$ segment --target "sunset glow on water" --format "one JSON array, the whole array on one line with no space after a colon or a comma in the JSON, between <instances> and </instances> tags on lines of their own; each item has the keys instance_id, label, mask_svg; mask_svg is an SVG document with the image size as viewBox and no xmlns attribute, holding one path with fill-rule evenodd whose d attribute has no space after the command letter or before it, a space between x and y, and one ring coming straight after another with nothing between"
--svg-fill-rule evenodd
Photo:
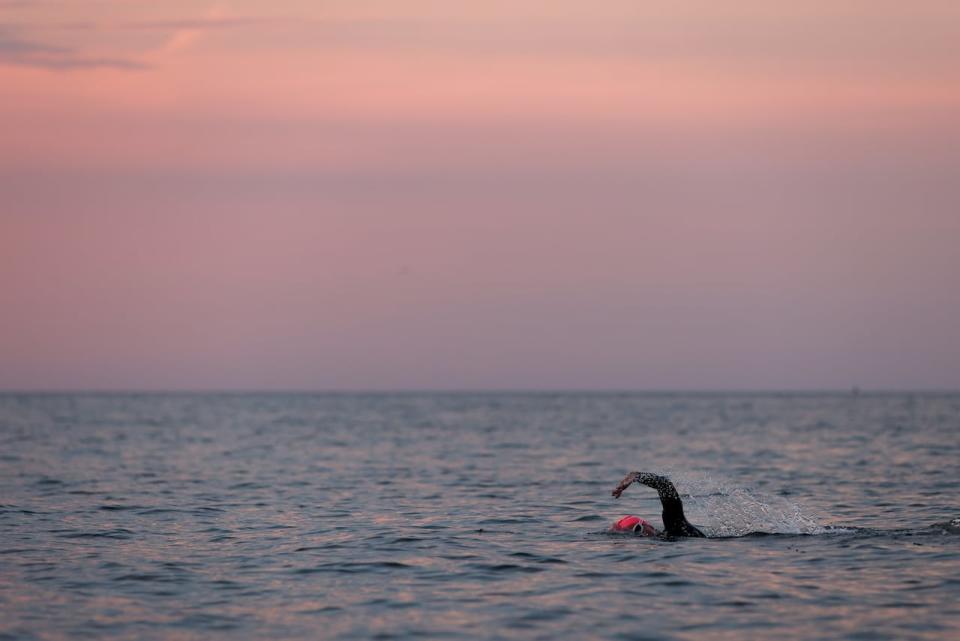
<instances>
[{"instance_id":1,"label":"sunset glow on water","mask_svg":"<svg viewBox=\"0 0 960 641\"><path fill-rule=\"evenodd\" d=\"M724 639L951 639L958 631L959 544L957 395L541 394L6 395L0 402L0 632L13 639L227 639L461 638L466 639ZM669 474L682 495L688 519L712 538L667 540L607 532L623 514L637 514L662 528L656 492L633 486L617 501L609 492L633 468Z\"/></svg>"}]
</instances>

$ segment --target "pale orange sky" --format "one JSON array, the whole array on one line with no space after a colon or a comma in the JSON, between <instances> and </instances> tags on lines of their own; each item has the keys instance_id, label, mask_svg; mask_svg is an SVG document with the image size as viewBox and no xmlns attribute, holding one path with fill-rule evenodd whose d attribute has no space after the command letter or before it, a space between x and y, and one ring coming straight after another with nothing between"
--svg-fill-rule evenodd
<instances>
[{"instance_id":1,"label":"pale orange sky","mask_svg":"<svg viewBox=\"0 0 960 641\"><path fill-rule=\"evenodd\" d=\"M413 1L265 2L0 0L0 388L657 388L960 388L960 249L960 5L955 2L606 1Z\"/></svg>"}]
</instances>

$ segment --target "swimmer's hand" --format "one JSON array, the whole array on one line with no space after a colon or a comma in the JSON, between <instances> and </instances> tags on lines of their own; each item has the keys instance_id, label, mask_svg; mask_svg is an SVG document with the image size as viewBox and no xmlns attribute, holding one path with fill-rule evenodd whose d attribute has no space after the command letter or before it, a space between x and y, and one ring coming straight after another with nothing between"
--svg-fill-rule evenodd
<instances>
[{"instance_id":1,"label":"swimmer's hand","mask_svg":"<svg viewBox=\"0 0 960 641\"><path fill-rule=\"evenodd\" d=\"M638 482L660 491L664 485L672 487L668 479L665 477L646 472L633 471L627 475L611 493L615 498L619 498L623 491L633 483Z\"/></svg>"},{"instance_id":2,"label":"swimmer's hand","mask_svg":"<svg viewBox=\"0 0 960 641\"><path fill-rule=\"evenodd\" d=\"M632 472L626 476L611 493L614 498L620 498L623 491L633 483L637 481L640 475L640 472Z\"/></svg>"}]
</instances>

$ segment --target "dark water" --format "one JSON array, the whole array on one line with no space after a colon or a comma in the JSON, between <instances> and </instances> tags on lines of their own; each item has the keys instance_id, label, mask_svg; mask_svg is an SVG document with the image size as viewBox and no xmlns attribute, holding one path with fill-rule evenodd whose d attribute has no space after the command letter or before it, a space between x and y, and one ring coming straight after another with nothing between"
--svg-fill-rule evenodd
<instances>
[{"instance_id":1,"label":"dark water","mask_svg":"<svg viewBox=\"0 0 960 641\"><path fill-rule=\"evenodd\" d=\"M960 396L956 395L421 395L121 395L0 397L0 639L418 638L467 639L960 639L960 528L949 523L960 515ZM615 518L632 512L660 523L655 493L635 485L617 502L608 493L630 469L668 472L684 496L689 520L721 539L669 541L605 533Z\"/></svg>"}]
</instances>

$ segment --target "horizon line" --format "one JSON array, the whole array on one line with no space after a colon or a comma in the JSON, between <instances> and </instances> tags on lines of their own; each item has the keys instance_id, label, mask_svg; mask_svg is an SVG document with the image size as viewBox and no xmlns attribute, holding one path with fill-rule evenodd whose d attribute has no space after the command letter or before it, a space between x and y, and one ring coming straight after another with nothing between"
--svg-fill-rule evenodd
<instances>
[{"instance_id":1,"label":"horizon line","mask_svg":"<svg viewBox=\"0 0 960 641\"><path fill-rule=\"evenodd\" d=\"M858 386L841 388L570 388L332 388L93 388L89 389L77 388L0 388L0 396L35 395L249 395L417 395L421 394L480 395L594 394L601 395L793 395L878 395L901 394L946 395L960 394L960 388L866 388Z\"/></svg>"}]
</instances>

